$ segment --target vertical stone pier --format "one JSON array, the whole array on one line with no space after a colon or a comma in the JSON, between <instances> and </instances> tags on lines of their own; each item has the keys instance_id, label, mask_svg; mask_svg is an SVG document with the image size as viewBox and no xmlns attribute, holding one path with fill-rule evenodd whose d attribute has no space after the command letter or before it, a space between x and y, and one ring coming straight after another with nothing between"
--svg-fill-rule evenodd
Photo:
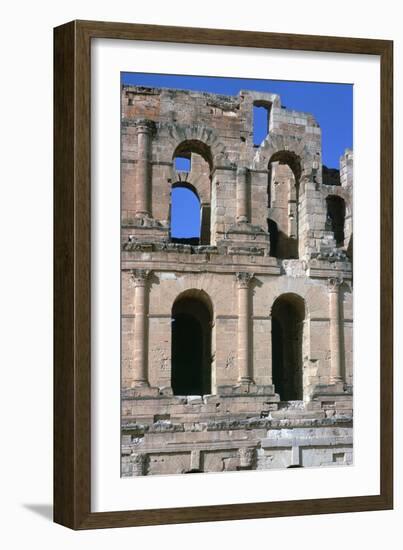
<instances>
[{"instance_id":1,"label":"vertical stone pier","mask_svg":"<svg viewBox=\"0 0 403 550\"><path fill-rule=\"evenodd\" d=\"M142 269L136 269L132 271L132 277L135 292L134 297L135 321L134 319L133 372L132 387L143 386L148 386L147 367L147 350L148 346L147 329L148 299L147 292L148 290L147 279L149 271Z\"/></svg>"},{"instance_id":2,"label":"vertical stone pier","mask_svg":"<svg viewBox=\"0 0 403 550\"><path fill-rule=\"evenodd\" d=\"M248 209L248 187L247 181L248 173L246 167L242 167L237 170L236 197L236 222L249 222Z\"/></svg>"},{"instance_id":3,"label":"vertical stone pier","mask_svg":"<svg viewBox=\"0 0 403 550\"><path fill-rule=\"evenodd\" d=\"M238 293L238 321L237 342L238 346L237 350L238 364L238 381L241 383L249 383L254 382L250 370L250 358L251 354L250 329L249 325L250 321L250 282L255 274L246 272L238 272L236 275L237 279Z\"/></svg>"},{"instance_id":4,"label":"vertical stone pier","mask_svg":"<svg viewBox=\"0 0 403 550\"><path fill-rule=\"evenodd\" d=\"M149 187L151 182L151 166L150 162L152 137L155 131L155 122L145 119L141 119L136 122L137 142L138 151L137 155L136 178L136 217L150 217L151 213L150 211L149 200L150 191Z\"/></svg>"},{"instance_id":5,"label":"vertical stone pier","mask_svg":"<svg viewBox=\"0 0 403 550\"><path fill-rule=\"evenodd\" d=\"M331 358L330 381L332 383L342 383L343 381L341 353L341 331L342 329L340 321L340 289L343 279L339 278L328 278L329 302L330 337L330 352Z\"/></svg>"}]
</instances>

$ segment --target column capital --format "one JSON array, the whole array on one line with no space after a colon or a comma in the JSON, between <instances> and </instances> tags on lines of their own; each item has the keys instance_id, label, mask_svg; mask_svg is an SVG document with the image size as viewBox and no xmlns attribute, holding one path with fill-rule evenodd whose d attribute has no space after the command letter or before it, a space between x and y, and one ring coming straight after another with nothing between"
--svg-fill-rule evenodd
<instances>
[{"instance_id":1,"label":"column capital","mask_svg":"<svg viewBox=\"0 0 403 550\"><path fill-rule=\"evenodd\" d=\"M141 119L137 119L134 123L134 125L136 129L137 134L144 133L152 135L156 132L156 124L153 120L142 118Z\"/></svg>"},{"instance_id":2,"label":"column capital","mask_svg":"<svg viewBox=\"0 0 403 550\"><path fill-rule=\"evenodd\" d=\"M330 277L332 278L328 278L327 283L328 289L330 293L333 292L338 292L340 287L343 283L343 278L341 277Z\"/></svg>"},{"instance_id":3,"label":"column capital","mask_svg":"<svg viewBox=\"0 0 403 550\"><path fill-rule=\"evenodd\" d=\"M254 273L246 272L237 272L236 275L237 282L238 286L238 288L248 288L250 282L253 278L254 277Z\"/></svg>"},{"instance_id":4,"label":"column capital","mask_svg":"<svg viewBox=\"0 0 403 550\"><path fill-rule=\"evenodd\" d=\"M149 275L151 272L150 270L142 269L134 269L130 271L131 279L134 284L135 287L144 286L146 285L147 279Z\"/></svg>"},{"instance_id":5,"label":"column capital","mask_svg":"<svg viewBox=\"0 0 403 550\"><path fill-rule=\"evenodd\" d=\"M236 172L238 177L246 176L249 170L247 167L243 166L238 166Z\"/></svg>"}]
</instances>

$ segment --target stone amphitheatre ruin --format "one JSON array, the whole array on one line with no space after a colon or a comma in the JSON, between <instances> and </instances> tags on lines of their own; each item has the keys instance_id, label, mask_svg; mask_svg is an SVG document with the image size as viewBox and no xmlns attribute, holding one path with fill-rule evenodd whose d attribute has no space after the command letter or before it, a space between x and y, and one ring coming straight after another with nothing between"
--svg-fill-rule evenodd
<instances>
[{"instance_id":1,"label":"stone amphitheatre ruin","mask_svg":"<svg viewBox=\"0 0 403 550\"><path fill-rule=\"evenodd\" d=\"M353 459L352 348L353 341L352 247L353 153L347 149L340 160L340 171L322 166L321 129L311 114L285 109L278 95L244 90L234 97L193 91L122 85L122 154L121 269L122 383L122 476L133 476L351 464ZM171 192L177 186L191 190L200 201L200 236L191 240L171 237ZM253 138L253 112L256 107L267 109L268 134L257 146ZM176 158L187 158L191 167L185 172L176 170Z\"/></svg>"}]
</instances>

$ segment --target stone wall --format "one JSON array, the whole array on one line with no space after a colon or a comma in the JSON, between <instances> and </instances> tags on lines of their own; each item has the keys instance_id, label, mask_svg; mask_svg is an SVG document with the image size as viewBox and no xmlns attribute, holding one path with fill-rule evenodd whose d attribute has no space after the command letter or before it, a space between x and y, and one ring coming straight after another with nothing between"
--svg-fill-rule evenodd
<instances>
[{"instance_id":1,"label":"stone wall","mask_svg":"<svg viewBox=\"0 0 403 550\"><path fill-rule=\"evenodd\" d=\"M352 262L352 150L347 150L340 160L340 176L321 169L321 130L312 115L282 108L279 95L244 90L234 97L188 91L122 86L122 471L125 476L155 474L349 464L352 460L353 309ZM174 395L172 345L175 316L172 308L181 300L203 304L210 318L202 332L209 335L211 394L189 396ZM192 190L201 202L201 240L184 243L171 238L171 191L178 186ZM273 346L273 304L284 303L291 320L299 303L298 338L291 332L280 333L281 345ZM269 133L259 146L253 145L253 105L266 106L269 113ZM298 401L287 401L279 390L295 378L300 386ZM192 165L188 172L175 170L175 157L187 157ZM342 244L340 240L340 214L344 222ZM334 209L341 204L342 215Z\"/></svg>"}]
</instances>

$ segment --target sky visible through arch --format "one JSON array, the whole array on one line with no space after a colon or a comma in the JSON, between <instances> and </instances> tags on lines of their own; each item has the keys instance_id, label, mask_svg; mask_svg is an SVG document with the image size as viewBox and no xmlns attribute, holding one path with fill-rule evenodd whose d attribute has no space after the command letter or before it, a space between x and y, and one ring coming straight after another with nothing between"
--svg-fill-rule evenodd
<instances>
[{"instance_id":1,"label":"sky visible through arch","mask_svg":"<svg viewBox=\"0 0 403 550\"><path fill-rule=\"evenodd\" d=\"M279 94L281 98L281 104L289 109L311 113L315 118L322 130L322 163L328 167L339 169L339 159L345 149L353 147L353 86L349 84L318 83L237 78L209 77L137 73L121 73L122 84L167 88L173 88L206 92L228 95L238 95L240 90L250 90L267 92ZM172 220L171 233L173 237L193 237L199 235L200 225L200 206L197 198L189 189L175 188L172 193L172 201L171 216ZM262 124L257 118L257 125Z\"/></svg>"}]
</instances>

